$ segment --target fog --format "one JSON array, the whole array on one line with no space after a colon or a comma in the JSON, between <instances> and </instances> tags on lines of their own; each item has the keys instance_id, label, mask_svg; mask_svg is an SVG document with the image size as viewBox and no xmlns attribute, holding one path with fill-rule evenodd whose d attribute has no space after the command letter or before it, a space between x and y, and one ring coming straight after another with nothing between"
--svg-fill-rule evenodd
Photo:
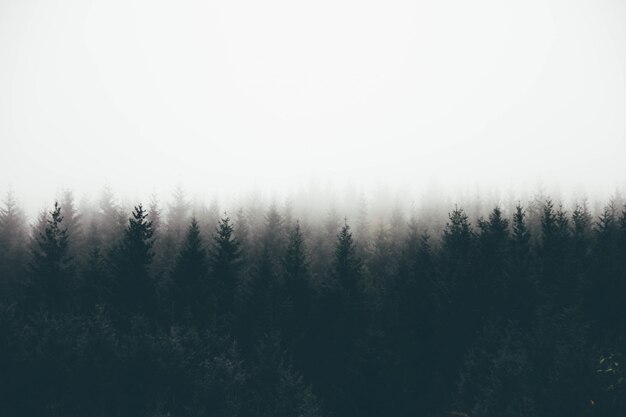
<instances>
[{"instance_id":1,"label":"fog","mask_svg":"<svg viewBox=\"0 0 626 417\"><path fill-rule=\"evenodd\" d=\"M221 0L0 0L0 416L405 417L409 416L508 417L556 416L583 417L626 416L626 73L626 0L384 0Z\"/></svg>"},{"instance_id":2,"label":"fog","mask_svg":"<svg viewBox=\"0 0 626 417\"><path fill-rule=\"evenodd\" d=\"M2 0L0 10L0 191L13 190L31 212L50 202L61 189L72 188L78 196L98 194L106 184L126 199L145 199L151 194L169 195L177 183L205 199L254 191L284 196L311 186L357 189L360 193L386 186L398 193L409 189L409 200L418 199L429 190L451 193L497 189L503 194L542 187L604 198L624 185L626 140L626 4L621 1L390 1L320 1L312 2L92 0L88 1Z\"/></svg>"}]
</instances>

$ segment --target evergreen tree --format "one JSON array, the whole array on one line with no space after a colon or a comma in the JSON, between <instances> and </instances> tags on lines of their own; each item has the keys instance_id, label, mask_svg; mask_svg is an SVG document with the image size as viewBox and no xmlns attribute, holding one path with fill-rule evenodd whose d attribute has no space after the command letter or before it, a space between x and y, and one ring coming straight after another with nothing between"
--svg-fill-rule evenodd
<instances>
[{"instance_id":1,"label":"evergreen tree","mask_svg":"<svg viewBox=\"0 0 626 417\"><path fill-rule=\"evenodd\" d=\"M69 243L68 251L71 256L75 258L83 254L79 253L82 246L83 233L82 228L81 215L77 209L72 191L67 190L62 193L61 205L63 213L63 222L69 236L71 236L71 240Z\"/></svg>"},{"instance_id":2,"label":"evergreen tree","mask_svg":"<svg viewBox=\"0 0 626 417\"><path fill-rule=\"evenodd\" d=\"M295 350L303 350L303 340L310 315L311 303L311 296L312 290L310 286L309 265L307 257L305 244L299 221L295 225L290 234L288 243L282 263L288 308L283 321L284 337L287 342L291 342L296 344Z\"/></svg>"},{"instance_id":3,"label":"evergreen tree","mask_svg":"<svg viewBox=\"0 0 626 417\"><path fill-rule=\"evenodd\" d=\"M574 302L572 289L576 286L576 280L572 279L571 271L571 232L568 217L561 204L555 212L553 202L548 199L544 205L542 219L542 241L540 250L542 265L542 274L540 282L541 292L545 302L563 307Z\"/></svg>"},{"instance_id":4,"label":"evergreen tree","mask_svg":"<svg viewBox=\"0 0 626 417\"><path fill-rule=\"evenodd\" d=\"M372 320L376 332L380 332L383 340L371 340L367 343L374 346L381 345L377 350L372 349L372 357L367 361L377 364L376 368L381 369L385 383L381 384L373 381L368 391L378 393L372 396L372 415L408 415L413 414L428 415L432 410L432 399L436 396L433 387L434 367L431 359L436 347L433 343L434 306L433 291L433 257L429 235L425 232L419 234L416 222L412 220L409 224L409 231L404 241L397 271L385 287L383 308L381 314L374 314Z\"/></svg>"},{"instance_id":5,"label":"evergreen tree","mask_svg":"<svg viewBox=\"0 0 626 417\"><path fill-rule=\"evenodd\" d=\"M139 313L146 315L155 314L156 302L155 285L150 275L149 270L154 254L152 250L153 242L153 232L151 222L147 220L148 214L140 203L134 209L120 243L112 253L112 274L111 281L108 291L110 306L120 319L128 319Z\"/></svg>"},{"instance_id":6,"label":"evergreen tree","mask_svg":"<svg viewBox=\"0 0 626 417\"><path fill-rule=\"evenodd\" d=\"M4 295L15 293L23 275L23 265L27 254L26 247L28 238L27 233L26 218L22 210L18 204L13 193L8 192L4 201L4 206L0 208L0 292Z\"/></svg>"},{"instance_id":7,"label":"evergreen tree","mask_svg":"<svg viewBox=\"0 0 626 417\"><path fill-rule=\"evenodd\" d=\"M332 281L322 296L319 332L317 341L318 357L315 362L318 366L314 373L318 382L318 388L322 389L331 409L340 415L358 415L360 411L358 397L361 390L361 383L358 373L358 364L362 359L359 351L367 324L362 303L362 261L356 254L356 248L346 219L337 236L331 272Z\"/></svg>"},{"instance_id":8,"label":"evergreen tree","mask_svg":"<svg viewBox=\"0 0 626 417\"><path fill-rule=\"evenodd\" d=\"M242 256L239 242L234 235L234 228L230 221L229 217L225 216L218 222L217 233L214 237L213 241L209 254L209 262L212 286L212 291L217 301L216 310L217 316L223 318L232 314L235 294L237 289L240 284L240 273Z\"/></svg>"},{"instance_id":9,"label":"evergreen tree","mask_svg":"<svg viewBox=\"0 0 626 417\"><path fill-rule=\"evenodd\" d=\"M181 243L185 235L185 230L189 220L188 218L190 214L191 205L188 200L185 191L179 184L175 189L172 198L172 202L168 205L167 222L167 232L173 240L176 248Z\"/></svg>"},{"instance_id":10,"label":"evergreen tree","mask_svg":"<svg viewBox=\"0 0 626 417\"><path fill-rule=\"evenodd\" d=\"M479 261L481 278L478 283L481 289L485 302L483 314L490 316L502 316L509 309L509 304L517 295L513 294L511 286L509 250L510 246L509 239L509 221L503 217L501 208L496 206L489 215L488 220L479 220L478 224L480 232L478 239Z\"/></svg>"},{"instance_id":11,"label":"evergreen tree","mask_svg":"<svg viewBox=\"0 0 626 417\"><path fill-rule=\"evenodd\" d=\"M358 298L361 283L362 271L362 261L356 254L356 249L349 226L346 219L337 237L334 254L333 270L332 273L335 285L337 285L338 289L347 296L353 296Z\"/></svg>"},{"instance_id":12,"label":"evergreen tree","mask_svg":"<svg viewBox=\"0 0 626 417\"><path fill-rule=\"evenodd\" d=\"M456 207L450 214L443 232L439 264L441 268L434 290L437 311L436 342L440 347L437 358L444 385L437 387L440 396L435 399L441 403L451 401L444 396L450 392L457 371L462 364L465 351L464 346L473 343L481 323L483 307L485 303L484 295L480 290L479 279L476 275L475 254L475 242L476 238L464 209Z\"/></svg>"},{"instance_id":13,"label":"evergreen tree","mask_svg":"<svg viewBox=\"0 0 626 417\"><path fill-rule=\"evenodd\" d=\"M587 207L586 200L581 204L577 204L572 214L573 230L574 260L578 266L584 268L586 264L586 260L590 255L591 248L590 241L591 243L592 223L592 217Z\"/></svg>"},{"instance_id":14,"label":"evergreen tree","mask_svg":"<svg viewBox=\"0 0 626 417\"><path fill-rule=\"evenodd\" d=\"M519 323L522 328L528 328L531 324L536 302L534 275L532 269L533 261L532 263L531 237L526 222L526 213L522 206L517 204L513 218L513 223L511 241L512 262L511 273L512 277L511 290L512 297L508 300L511 313L511 318Z\"/></svg>"},{"instance_id":15,"label":"evergreen tree","mask_svg":"<svg viewBox=\"0 0 626 417\"><path fill-rule=\"evenodd\" d=\"M530 234L526 224L526 214L522 206L518 204L515 209L513 220L512 247L513 257L516 269L524 268L522 269L526 273L528 264L527 264L530 253Z\"/></svg>"},{"instance_id":16,"label":"evergreen tree","mask_svg":"<svg viewBox=\"0 0 626 417\"><path fill-rule=\"evenodd\" d=\"M204 327L210 317L211 310L208 306L215 305L215 300L211 296L208 278L209 263L207 253L202 242L199 226L195 218L193 217L174 268L171 274L172 278L171 294L172 310L175 320L200 328Z\"/></svg>"},{"instance_id":17,"label":"evergreen tree","mask_svg":"<svg viewBox=\"0 0 626 417\"><path fill-rule=\"evenodd\" d=\"M66 229L62 223L63 219L60 205L56 201L53 209L46 218L46 224L44 230L36 236L33 243L31 269L29 285L30 293L34 302L38 305L48 309L53 312L59 312L65 309L68 302L68 289L72 271L72 259L68 254L69 237Z\"/></svg>"}]
</instances>

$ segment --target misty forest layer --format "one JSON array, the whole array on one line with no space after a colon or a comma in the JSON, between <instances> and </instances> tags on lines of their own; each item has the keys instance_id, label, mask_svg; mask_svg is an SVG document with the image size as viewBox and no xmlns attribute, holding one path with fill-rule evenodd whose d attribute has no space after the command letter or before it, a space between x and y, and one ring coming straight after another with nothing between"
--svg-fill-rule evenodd
<instances>
[{"instance_id":1,"label":"misty forest layer","mask_svg":"<svg viewBox=\"0 0 626 417\"><path fill-rule=\"evenodd\" d=\"M626 414L626 386L623 362L626 357L626 209L618 198L593 215L584 202L568 210L546 197L507 209L495 206L483 217L468 216L462 207L447 207L442 214L448 218L440 228L428 219L394 213L375 222L366 215L345 219L330 210L319 220L298 220L293 212L276 205L235 210L230 218L214 207L195 211L181 194L164 210L155 202L126 211L106 192L95 208L80 211L68 191L31 226L11 194L5 199L0 215L0 415L65 416L451 416L617 416Z\"/></svg>"}]
</instances>

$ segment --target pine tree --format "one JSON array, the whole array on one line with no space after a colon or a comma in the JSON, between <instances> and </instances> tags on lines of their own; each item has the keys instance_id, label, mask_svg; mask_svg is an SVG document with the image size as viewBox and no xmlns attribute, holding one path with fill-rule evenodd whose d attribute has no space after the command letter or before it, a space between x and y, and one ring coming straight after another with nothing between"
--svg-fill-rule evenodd
<instances>
[{"instance_id":1,"label":"pine tree","mask_svg":"<svg viewBox=\"0 0 626 417\"><path fill-rule=\"evenodd\" d=\"M149 316L155 314L156 302L155 285L150 275L149 270L154 254L152 250L153 242L153 232L151 222L147 220L148 214L140 203L134 209L120 243L114 250L112 254L112 269L113 275L111 285L109 289L110 306L121 319L128 319L139 313Z\"/></svg>"},{"instance_id":2,"label":"pine tree","mask_svg":"<svg viewBox=\"0 0 626 417\"><path fill-rule=\"evenodd\" d=\"M214 305L215 301L211 299L208 277L209 266L207 253L202 242L199 226L195 218L192 218L187 234L171 275L172 283L171 291L172 295L172 308L175 319L183 323L190 324L200 328L204 326L210 317L211 310L209 306Z\"/></svg>"},{"instance_id":3,"label":"pine tree","mask_svg":"<svg viewBox=\"0 0 626 417\"><path fill-rule=\"evenodd\" d=\"M573 229L574 259L579 266L583 266L585 259L589 257L591 248L589 244L591 239L592 216L589 211L585 200L582 205L577 203L572 215Z\"/></svg>"},{"instance_id":4,"label":"pine tree","mask_svg":"<svg viewBox=\"0 0 626 417\"><path fill-rule=\"evenodd\" d=\"M68 291L72 270L72 259L68 253L69 237L66 229L62 223L63 219L60 205L56 201L53 210L48 213L44 230L36 236L32 248L31 279L29 285L31 294L35 302L53 312L59 312L64 309L68 301Z\"/></svg>"},{"instance_id":5,"label":"pine tree","mask_svg":"<svg viewBox=\"0 0 626 417\"><path fill-rule=\"evenodd\" d=\"M542 219L542 241L540 249L542 272L540 283L541 293L547 303L562 307L569 305L574 302L571 289L575 288L576 280L572 279L571 268L571 232L568 217L561 204L555 212L553 201L547 199L544 205Z\"/></svg>"},{"instance_id":6,"label":"pine tree","mask_svg":"<svg viewBox=\"0 0 626 417\"><path fill-rule=\"evenodd\" d=\"M234 228L230 221L229 217L225 216L218 222L217 233L213 238L213 243L209 255L209 261L213 294L217 301L216 312L219 317L224 317L232 314L233 304L236 291L240 283L240 272L242 255L239 242L234 236Z\"/></svg>"},{"instance_id":7,"label":"pine tree","mask_svg":"<svg viewBox=\"0 0 626 417\"><path fill-rule=\"evenodd\" d=\"M485 300L479 284L480 277L476 276L475 247L476 238L464 209L456 207L449 215L449 221L444 228L439 263L441 269L434 284L435 288L434 292L436 296L435 305L437 309L437 332L438 336L435 342L440 346L437 356L439 370L444 376L444 380L447 384L451 384L462 361L465 350L462 346L466 346L472 343L481 324ZM443 395L451 389L450 385L438 386L439 395ZM448 401L448 398L440 397L437 401Z\"/></svg>"},{"instance_id":8,"label":"pine tree","mask_svg":"<svg viewBox=\"0 0 626 417\"><path fill-rule=\"evenodd\" d=\"M473 241L475 236L472 230L471 225L465 212L462 208L456 207L449 215L449 222L447 222L443 233L443 251L451 262L462 263L468 262Z\"/></svg>"},{"instance_id":9,"label":"pine tree","mask_svg":"<svg viewBox=\"0 0 626 417\"><path fill-rule=\"evenodd\" d=\"M310 313L311 303L311 290L309 280L309 266L307 258L305 244L299 221L297 221L290 234L289 239L282 264L283 266L284 280L287 292L289 310L285 316L286 325L285 332L288 336L285 338L291 337L301 339L305 330Z\"/></svg>"},{"instance_id":10,"label":"pine tree","mask_svg":"<svg viewBox=\"0 0 626 417\"><path fill-rule=\"evenodd\" d=\"M99 200L98 207L97 225L99 237L99 243L102 249L106 252L113 249L119 244L119 240L124 231L126 219L120 208L115 201L113 193L109 187L105 187Z\"/></svg>"},{"instance_id":11,"label":"pine tree","mask_svg":"<svg viewBox=\"0 0 626 417\"><path fill-rule=\"evenodd\" d=\"M530 254L530 234L525 221L526 214L522 206L518 204L515 209L515 212L513 218L512 249L516 269L523 268L526 272L527 261Z\"/></svg>"},{"instance_id":12,"label":"pine tree","mask_svg":"<svg viewBox=\"0 0 626 417\"><path fill-rule=\"evenodd\" d=\"M333 273L334 280L340 291L344 292L346 296L358 298L361 283L362 271L362 261L356 254L356 249L347 220L346 219L337 237L334 254Z\"/></svg>"},{"instance_id":13,"label":"pine tree","mask_svg":"<svg viewBox=\"0 0 626 417\"><path fill-rule=\"evenodd\" d=\"M64 225L71 239L69 246L68 251L72 257L77 258L81 254L83 233L81 220L82 216L77 209L72 191L67 190L62 193L61 205L63 213Z\"/></svg>"},{"instance_id":14,"label":"pine tree","mask_svg":"<svg viewBox=\"0 0 626 417\"><path fill-rule=\"evenodd\" d=\"M18 204L13 193L8 192L4 201L4 206L0 208L0 290L3 295L14 294L17 286L22 280L22 266L26 258L27 252L26 248L28 239L27 235L26 216Z\"/></svg>"},{"instance_id":15,"label":"pine tree","mask_svg":"<svg viewBox=\"0 0 626 417\"><path fill-rule=\"evenodd\" d=\"M161 210L157 196L153 194L149 205L148 212L148 219L152 224L152 228L156 237L161 233Z\"/></svg>"},{"instance_id":16,"label":"pine tree","mask_svg":"<svg viewBox=\"0 0 626 417\"><path fill-rule=\"evenodd\" d=\"M356 248L346 219L336 239L331 275L332 280L330 285L322 295L318 320L319 331L316 342L316 357L314 363L318 364L317 369L312 370L332 409L339 415L359 415L358 400L360 385L357 362L363 360L358 349L361 344L368 324L363 304L361 281L362 275L362 261L356 254Z\"/></svg>"},{"instance_id":17,"label":"pine tree","mask_svg":"<svg viewBox=\"0 0 626 417\"><path fill-rule=\"evenodd\" d=\"M478 248L480 253L479 266L482 277L478 282L485 302L484 308L485 314L493 316L503 316L508 309L509 303L516 295L511 293L509 247L509 221L503 217L500 207L496 206L489 215L488 221L479 220L480 233L478 237Z\"/></svg>"},{"instance_id":18,"label":"pine tree","mask_svg":"<svg viewBox=\"0 0 626 417\"><path fill-rule=\"evenodd\" d=\"M526 213L522 206L518 204L515 209L513 220L513 229L511 238L512 264L511 272L512 276L511 291L512 298L508 300L512 318L518 322L524 328L530 326L535 306L535 284L531 269L532 264L531 237L526 222Z\"/></svg>"},{"instance_id":19,"label":"pine tree","mask_svg":"<svg viewBox=\"0 0 626 417\"><path fill-rule=\"evenodd\" d=\"M265 217L265 226L261 238L261 245L267 252L267 254L273 262L278 263L284 251L286 237L284 227L284 220L278 211L276 206L272 203Z\"/></svg>"},{"instance_id":20,"label":"pine tree","mask_svg":"<svg viewBox=\"0 0 626 417\"><path fill-rule=\"evenodd\" d=\"M191 205L188 200L185 191L179 184L175 189L172 198L172 203L169 203L167 217L167 233L172 237L176 247L177 247L184 238L186 225L188 224L188 218L190 214Z\"/></svg>"}]
</instances>

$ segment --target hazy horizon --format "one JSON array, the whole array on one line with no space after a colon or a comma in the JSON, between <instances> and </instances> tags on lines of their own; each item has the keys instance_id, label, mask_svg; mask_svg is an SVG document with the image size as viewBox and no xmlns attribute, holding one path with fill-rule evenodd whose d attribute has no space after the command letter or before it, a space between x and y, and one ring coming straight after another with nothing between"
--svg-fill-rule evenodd
<instances>
[{"instance_id":1,"label":"hazy horizon","mask_svg":"<svg viewBox=\"0 0 626 417\"><path fill-rule=\"evenodd\" d=\"M107 184L128 200L154 193L166 195L181 182L191 193L212 196L254 191L284 196L312 182L370 190L380 186L421 192L434 184L452 194L459 189L533 189L539 185L605 199L626 181L623 157L626 152L626 31L626 4L618 1L477 2L392 1L384 4L351 1L304 3L282 2L183 2L112 1L56 2L7 0L0 7L0 193L12 188L31 211L52 200L60 189L73 189L77 195L96 194Z\"/></svg>"}]
</instances>

